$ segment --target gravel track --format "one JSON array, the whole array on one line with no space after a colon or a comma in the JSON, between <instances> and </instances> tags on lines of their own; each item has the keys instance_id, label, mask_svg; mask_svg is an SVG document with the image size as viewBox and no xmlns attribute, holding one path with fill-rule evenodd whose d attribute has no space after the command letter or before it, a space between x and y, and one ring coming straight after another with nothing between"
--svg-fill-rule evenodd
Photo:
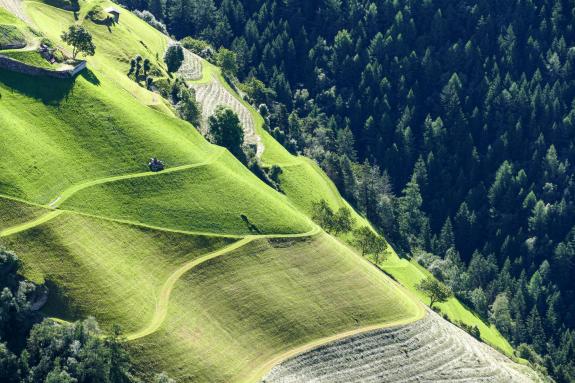
<instances>
[{"instance_id":1,"label":"gravel track","mask_svg":"<svg viewBox=\"0 0 575 383\"><path fill-rule=\"evenodd\" d=\"M274 367L262 381L266 383L323 382L338 383L363 382L367 383L382 382L503 382L530 382L539 381L527 368L517 365L506 357L430 311L425 318L412 324L373 331L340 340L301 354Z\"/></svg>"},{"instance_id":2,"label":"gravel track","mask_svg":"<svg viewBox=\"0 0 575 383\"><path fill-rule=\"evenodd\" d=\"M250 111L238 100L221 84L216 79L208 84L192 84L191 86L195 91L197 100L202 106L202 129L204 133L207 129L207 120L209 116L213 115L218 106L226 106L233 110L238 116L244 131L244 143L247 145L252 145L256 147L256 154L260 158L264 150L264 146L259 135L256 134L254 122Z\"/></svg>"}]
</instances>

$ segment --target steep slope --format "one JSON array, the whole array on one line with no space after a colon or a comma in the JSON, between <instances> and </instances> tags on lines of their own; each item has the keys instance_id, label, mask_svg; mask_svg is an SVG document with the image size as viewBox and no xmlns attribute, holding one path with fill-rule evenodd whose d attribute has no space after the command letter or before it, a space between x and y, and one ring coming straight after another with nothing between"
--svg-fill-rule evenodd
<instances>
[{"instance_id":1,"label":"steep slope","mask_svg":"<svg viewBox=\"0 0 575 383\"><path fill-rule=\"evenodd\" d=\"M226 238L203 237L158 231L71 214L63 214L46 223L21 233L0 239L1 244L15 251L23 261L26 277L38 283L47 283L50 293L45 313L67 320L73 320L94 316L106 327L114 323L121 325L126 333L144 328L153 315L161 286L171 273L186 262L234 241Z\"/></svg>"},{"instance_id":2,"label":"steep slope","mask_svg":"<svg viewBox=\"0 0 575 383\"><path fill-rule=\"evenodd\" d=\"M73 320L92 315L106 328L118 322L132 343L141 375L154 373L150 366L159 366L186 383L197 373L205 381L240 380L293 347L363 326L414 321L424 313L416 300L407 299L400 288L359 257L315 226L288 198L262 183L227 152L206 142L191 125L173 117L158 96L135 84L126 75L129 59L137 54L150 58L156 66L169 40L126 11L118 25L109 28L83 20L86 8L99 2L83 2L78 18L93 34L99 52L87 61L90 69L74 80L62 81L31 77L0 71L1 112L0 148L3 154L0 178L0 210L6 218L0 236L0 244L16 251L23 261L25 277L49 286L49 298L43 312L61 320ZM57 42L61 31L74 21L74 14L41 3L25 2L24 7L37 28ZM154 154L168 163L165 172L148 173L145 163ZM192 332L206 335L200 343L184 335ZM198 358L200 349L213 350Z\"/></svg>"},{"instance_id":3,"label":"steep slope","mask_svg":"<svg viewBox=\"0 0 575 383\"><path fill-rule=\"evenodd\" d=\"M289 354L357 332L415 321L424 315L422 307L413 297L363 259L313 225L308 218L312 202L324 198L335 208L347 205L325 174L306 158L292 156L263 129L263 119L223 82L218 68L202 64L202 77L197 84L216 80L252 114L255 131L263 144L262 160L266 166L279 165L284 171L280 179L285 196L264 185L226 151L207 143L193 126L174 117L161 98L126 77L130 59L138 53L163 70L160 58L170 40L128 12L123 12L120 23L110 28L83 19L92 5L112 3L86 0L77 18L93 33L98 50L96 56L88 60L90 69L72 82L22 76L0 70L0 154L0 192L13 199L0 198L0 212L8 217L0 236L0 244L17 251L23 260L26 277L48 284L50 293L45 313L69 321L93 315L107 328L119 322L127 333L140 374L146 376L157 370L166 370L180 382L255 381ZM74 22L74 14L32 0L23 6L38 29L57 42L61 32ZM153 174L147 171L145 161L155 154L169 165L166 171Z\"/></svg>"},{"instance_id":4,"label":"steep slope","mask_svg":"<svg viewBox=\"0 0 575 383\"><path fill-rule=\"evenodd\" d=\"M302 233L310 230L312 226L309 220L286 204L285 198L270 188L262 184L255 176L239 165L226 150L215 161L204 166L175 172L160 174L155 177L142 177L112 182L84 189L63 203L62 207L97 215L132 221L181 230L228 234Z\"/></svg>"},{"instance_id":5,"label":"steep slope","mask_svg":"<svg viewBox=\"0 0 575 383\"><path fill-rule=\"evenodd\" d=\"M328 235L321 234L307 238L256 240L230 253L206 262L183 277L183 282L176 287L166 323L160 331L135 343L138 357L142 364L168 370L178 381L209 382L244 382L255 381L277 361L276 357L296 346L351 329L359 330L366 326L410 322L424 315L421 307L402 293L392 281L384 277L367 262L361 259ZM165 350L160 357L155 353L158 349Z\"/></svg>"},{"instance_id":6,"label":"steep slope","mask_svg":"<svg viewBox=\"0 0 575 383\"><path fill-rule=\"evenodd\" d=\"M267 132L264 127L264 118L234 90L223 77L220 69L208 62L188 52L186 56L186 65L194 67L201 66L201 77L187 82L196 92L198 101L202 106L205 119L220 105L229 107L239 116L249 145L255 146L257 154L265 167L279 166L282 171L279 178L281 190L294 206L306 214L310 214L314 202L324 199L335 209L349 206L346 201L342 198L334 184L314 162L302 156L292 155ZM352 209L352 213L357 222L367 224L365 220Z\"/></svg>"},{"instance_id":7,"label":"steep slope","mask_svg":"<svg viewBox=\"0 0 575 383\"><path fill-rule=\"evenodd\" d=\"M264 128L264 120L226 81L218 68L197 56L189 54L186 57L187 65L202 68L201 77L187 83L198 92L205 111L213 110L215 105L223 104L245 117L246 110L250 112L252 119L247 125L243 122L245 131L253 135L253 127L258 137L257 143L261 146L260 157L266 167L274 165L281 167L280 186L282 191L293 205L305 214L311 215L313 203L323 199L334 209L350 206L341 196L335 185L315 162L305 157L292 155L271 136ZM513 348L494 326L487 323L462 304L457 298L453 297L439 307L453 320L461 322L470 327L476 326L480 331L481 339L512 357ZM427 303L427 297L416 290L415 285L428 274L414 263L400 259L390 246L383 263L377 264L411 290L423 301ZM367 221L352 209L352 215L358 225L370 225ZM206 85L218 92L203 92Z\"/></svg>"}]
</instances>

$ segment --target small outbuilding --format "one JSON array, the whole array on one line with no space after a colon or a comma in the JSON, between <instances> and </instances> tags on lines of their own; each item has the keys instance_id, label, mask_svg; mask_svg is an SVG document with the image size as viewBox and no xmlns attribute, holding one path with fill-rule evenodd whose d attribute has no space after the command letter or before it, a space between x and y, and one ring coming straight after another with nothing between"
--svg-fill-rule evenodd
<instances>
[{"instance_id":1,"label":"small outbuilding","mask_svg":"<svg viewBox=\"0 0 575 383\"><path fill-rule=\"evenodd\" d=\"M120 13L121 13L117 8L113 7L110 7L105 9L105 12L110 15L110 16L114 21L116 23L120 22L119 21Z\"/></svg>"}]
</instances>

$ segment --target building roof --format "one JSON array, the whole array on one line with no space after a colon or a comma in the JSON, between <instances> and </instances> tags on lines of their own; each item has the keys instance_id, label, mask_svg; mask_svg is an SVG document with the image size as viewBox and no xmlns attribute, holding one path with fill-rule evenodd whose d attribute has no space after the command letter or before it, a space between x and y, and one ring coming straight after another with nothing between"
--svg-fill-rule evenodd
<instances>
[{"instance_id":1,"label":"building roof","mask_svg":"<svg viewBox=\"0 0 575 383\"><path fill-rule=\"evenodd\" d=\"M110 7L105 9L105 12L110 13L115 13L119 15L121 13L117 8L113 7Z\"/></svg>"}]
</instances>

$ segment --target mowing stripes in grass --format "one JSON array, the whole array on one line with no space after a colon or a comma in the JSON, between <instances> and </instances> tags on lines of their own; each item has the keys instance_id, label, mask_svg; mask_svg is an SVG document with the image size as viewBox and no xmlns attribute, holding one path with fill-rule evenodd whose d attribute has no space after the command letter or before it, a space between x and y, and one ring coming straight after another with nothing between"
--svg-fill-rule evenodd
<instances>
[{"instance_id":1,"label":"mowing stripes in grass","mask_svg":"<svg viewBox=\"0 0 575 383\"><path fill-rule=\"evenodd\" d=\"M48 303L44 310L47 315L69 320L82 319L92 314L106 328L114 323L120 324L126 332L134 332L146 327L153 317L162 287L171 274L187 262L233 242L229 239L204 237L152 230L65 213L42 225L1 239L0 244L15 251L24 263L24 276L38 283L46 283L50 291Z\"/></svg>"},{"instance_id":2,"label":"mowing stripes in grass","mask_svg":"<svg viewBox=\"0 0 575 383\"><path fill-rule=\"evenodd\" d=\"M325 233L308 238L274 239L255 240L236 250L198 265L182 276L171 295L167 319L158 332L134 342L132 346L142 373L152 370L166 370L180 382L234 382L258 380L253 373L276 356L305 343L355 328L398 320L411 321L421 316L420 306L405 297L392 281L382 276L379 271Z\"/></svg>"},{"instance_id":3,"label":"mowing stripes in grass","mask_svg":"<svg viewBox=\"0 0 575 383\"><path fill-rule=\"evenodd\" d=\"M309 231L312 227L309 219L288 204L285 197L268 187L242 166L227 151L219 160L201 167L149 177L133 178L103 184L84 189L75 194L62 204L62 208L118 219L122 219L172 229L242 235L303 233Z\"/></svg>"}]
</instances>

